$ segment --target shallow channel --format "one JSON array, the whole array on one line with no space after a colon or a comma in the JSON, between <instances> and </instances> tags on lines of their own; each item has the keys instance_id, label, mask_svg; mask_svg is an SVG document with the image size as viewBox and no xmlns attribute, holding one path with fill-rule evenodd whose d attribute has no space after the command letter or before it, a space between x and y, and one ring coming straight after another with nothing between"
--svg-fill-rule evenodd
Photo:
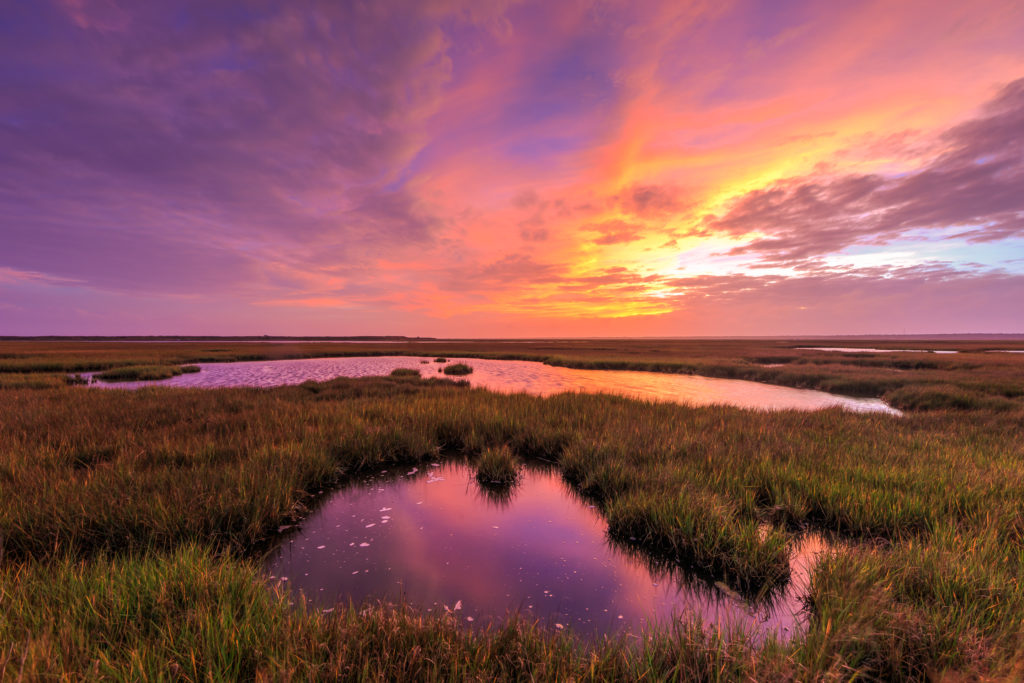
<instances>
[{"instance_id":1,"label":"shallow channel","mask_svg":"<svg viewBox=\"0 0 1024 683\"><path fill-rule=\"evenodd\" d=\"M473 373L464 377L473 386L506 393L521 392L544 396L562 392L610 393L648 400L670 401L692 405L724 404L748 409L777 410L787 409L810 410L837 407L856 412L900 413L879 399L847 397L820 391L800 389L750 381L644 371L586 370L551 366L535 361L516 361L469 358L447 358L448 362L461 362L473 366ZM202 371L153 382L100 383L96 385L117 388L134 388L147 385L214 388L219 387L268 387L301 383L308 380L325 381L338 377L358 377L387 375L396 368L416 369L425 377L445 377L440 371L444 364L413 356L371 356L199 364Z\"/></svg>"},{"instance_id":2,"label":"shallow channel","mask_svg":"<svg viewBox=\"0 0 1024 683\"><path fill-rule=\"evenodd\" d=\"M574 494L555 471L526 467L520 482L507 496L496 496L476 483L474 469L458 461L382 472L334 493L304 522L285 533L279 546L267 556L265 568L270 580L306 595L313 606L326 611L366 600L404 602L429 612L452 612L466 625L483 625L515 611L558 630L567 628L587 636L641 631L645 627L699 615L708 627L741 627L756 634L775 634L784 639L799 630L808 618L802 602L815 556L828 546L819 536L804 536L792 550L790 583L772 599L753 605L723 585L648 562L639 553L617 546L606 537L606 525L598 510Z\"/></svg>"},{"instance_id":3,"label":"shallow channel","mask_svg":"<svg viewBox=\"0 0 1024 683\"><path fill-rule=\"evenodd\" d=\"M862 347L793 347L799 350L811 350L828 352L849 353L923 353L946 354L955 354L960 352L956 350L913 349L889 349Z\"/></svg>"}]
</instances>

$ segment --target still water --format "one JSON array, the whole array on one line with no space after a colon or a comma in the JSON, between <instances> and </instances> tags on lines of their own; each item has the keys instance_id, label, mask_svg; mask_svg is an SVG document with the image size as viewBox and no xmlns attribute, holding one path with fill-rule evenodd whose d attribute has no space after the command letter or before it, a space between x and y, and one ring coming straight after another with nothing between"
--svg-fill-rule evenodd
<instances>
[{"instance_id":1,"label":"still water","mask_svg":"<svg viewBox=\"0 0 1024 683\"><path fill-rule=\"evenodd\" d=\"M526 467L519 483L507 496L496 496L476 483L475 471L464 463L448 462L384 472L334 493L297 529L286 531L279 547L268 555L265 568L270 580L305 594L313 606L326 610L364 600L403 601L431 612L453 612L463 623L480 626L515 611L553 627L593 636L626 631L636 633L646 626L699 615L707 626L727 628L734 626L785 638L797 631L808 619L802 603L815 556L827 547L820 537L806 536L792 549L790 582L773 598L753 605L727 588L679 570L652 565L636 553L615 545L606 537L606 524L597 510L574 494L556 472Z\"/></svg>"},{"instance_id":2,"label":"still water","mask_svg":"<svg viewBox=\"0 0 1024 683\"><path fill-rule=\"evenodd\" d=\"M751 409L774 410L787 409L810 410L838 407L857 412L901 413L878 399L853 398L819 391L798 389L750 381L709 378L700 376L637 371L583 370L551 366L533 361L514 361L467 358L449 358L448 362L462 362L472 366L475 372L465 377L473 386L506 393L522 392L543 396L569 391L593 393L601 392L653 400L670 401L695 405L722 404ZM147 385L187 387L268 387L301 383L308 380L324 381L339 377L387 376L395 368L415 368L424 376L445 377L439 372L443 364L419 357L401 356L377 356L200 364L201 371L155 382L133 382L101 384L95 386L131 388Z\"/></svg>"},{"instance_id":3,"label":"still water","mask_svg":"<svg viewBox=\"0 0 1024 683\"><path fill-rule=\"evenodd\" d=\"M947 354L955 354L960 352L956 350L913 349L888 349L861 347L794 347L800 350L812 350L829 352L850 353L924 353Z\"/></svg>"}]
</instances>

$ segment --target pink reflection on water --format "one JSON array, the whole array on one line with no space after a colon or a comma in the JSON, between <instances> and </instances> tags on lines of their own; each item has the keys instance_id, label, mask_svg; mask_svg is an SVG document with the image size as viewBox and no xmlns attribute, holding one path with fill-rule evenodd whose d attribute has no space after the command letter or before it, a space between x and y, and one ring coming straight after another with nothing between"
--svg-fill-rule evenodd
<instances>
[{"instance_id":1,"label":"pink reflection on water","mask_svg":"<svg viewBox=\"0 0 1024 683\"><path fill-rule=\"evenodd\" d=\"M336 493L266 560L267 573L293 590L301 590L317 605L325 609L339 602L385 599L405 601L431 611L454 610L460 618L480 625L513 611L586 634L597 635L622 631L638 632L645 626L699 615L709 627L741 627L785 638L799 629L806 619L802 601L814 555L826 546L818 537L805 538L794 552L791 583L771 604L751 605L738 596L676 570L674 578L608 543L605 522L597 511L573 495L557 474L528 469L508 502L496 505L480 492L471 468L456 462L394 477L393 472Z\"/></svg>"},{"instance_id":2,"label":"pink reflection on water","mask_svg":"<svg viewBox=\"0 0 1024 683\"><path fill-rule=\"evenodd\" d=\"M475 372L465 377L473 386L506 393L522 392L543 396L564 392L608 393L650 400L667 401L696 405L721 404L751 409L772 410L788 409L809 410L838 407L857 412L900 413L880 400L841 396L819 391L799 389L749 381L641 371L584 370L551 366L531 361L513 361L450 357L449 362L462 362L472 366ZM443 366L437 363L422 364L423 358L407 356L367 357L328 358L201 364L202 372L183 375L157 382L133 382L96 385L120 388L133 388L149 384L183 387L230 387L251 386L264 387L297 384L310 380L324 381L339 377L387 376L395 368L414 368L426 377L445 377L437 371Z\"/></svg>"}]
</instances>

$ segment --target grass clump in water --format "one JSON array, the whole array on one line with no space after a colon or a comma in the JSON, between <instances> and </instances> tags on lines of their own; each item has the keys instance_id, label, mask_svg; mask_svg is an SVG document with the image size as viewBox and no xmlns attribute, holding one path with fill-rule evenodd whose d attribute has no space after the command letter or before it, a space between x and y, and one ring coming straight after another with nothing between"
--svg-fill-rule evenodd
<instances>
[{"instance_id":1,"label":"grass clump in water","mask_svg":"<svg viewBox=\"0 0 1024 683\"><path fill-rule=\"evenodd\" d=\"M473 372L473 367L463 363L457 363L446 366L443 370L444 374L457 376L468 375Z\"/></svg>"},{"instance_id":2,"label":"grass clump in water","mask_svg":"<svg viewBox=\"0 0 1024 683\"><path fill-rule=\"evenodd\" d=\"M519 460L508 445L502 445L498 447L487 448L481 455L477 464L476 478L481 485L499 488L507 488L516 484L520 478Z\"/></svg>"},{"instance_id":3,"label":"grass clump in water","mask_svg":"<svg viewBox=\"0 0 1024 683\"><path fill-rule=\"evenodd\" d=\"M436 357L433 362L440 363L445 363L447 362L447 358L443 357Z\"/></svg>"},{"instance_id":4,"label":"grass clump in water","mask_svg":"<svg viewBox=\"0 0 1024 683\"><path fill-rule=\"evenodd\" d=\"M419 378L420 374L418 370L406 368L397 368L391 371L390 376L398 378Z\"/></svg>"}]
</instances>

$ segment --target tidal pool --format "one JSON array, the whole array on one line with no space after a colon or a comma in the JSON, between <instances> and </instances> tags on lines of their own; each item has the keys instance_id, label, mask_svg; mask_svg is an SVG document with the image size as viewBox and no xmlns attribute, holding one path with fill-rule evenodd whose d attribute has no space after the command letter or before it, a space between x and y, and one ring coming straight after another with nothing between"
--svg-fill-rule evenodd
<instances>
[{"instance_id":1,"label":"tidal pool","mask_svg":"<svg viewBox=\"0 0 1024 683\"><path fill-rule=\"evenodd\" d=\"M911 349L889 349L858 347L794 347L800 350L812 350L829 352L850 353L924 353L947 354L955 354L960 352L956 350Z\"/></svg>"},{"instance_id":2,"label":"tidal pool","mask_svg":"<svg viewBox=\"0 0 1024 683\"><path fill-rule=\"evenodd\" d=\"M901 413L878 399L845 397L820 391L799 389L757 382L642 371L585 370L551 366L535 361L513 361L470 358L448 358L448 362L461 362L473 366L473 373L457 379L465 379L473 386L506 393L522 392L543 396L569 391L593 393L603 392L650 400L670 401L695 405L721 404L751 409L772 410L790 409L809 410L837 407L856 412ZM95 385L117 388L134 388L146 385L186 387L268 387L301 383L308 380L324 381L339 377L387 376L395 368L417 369L424 377L447 377L439 372L444 364L420 357L406 356L373 356L199 364L202 371L153 382L100 383Z\"/></svg>"},{"instance_id":3,"label":"tidal pool","mask_svg":"<svg viewBox=\"0 0 1024 683\"><path fill-rule=\"evenodd\" d=\"M645 627L699 615L708 627L742 627L759 635L776 634L783 639L800 629L808 617L803 602L815 556L827 546L819 536L805 536L792 550L790 583L770 600L751 603L721 584L706 581L683 570L645 561L642 554L616 545L606 537L606 524L597 510L574 494L555 471L526 467L519 484L503 497L480 487L472 468L459 461L383 472L332 494L311 516L286 534L264 562L269 580L303 593L314 607L325 610L369 600L404 602L429 612L452 612L465 624L482 625L516 612L552 627L591 636L624 632L637 633Z\"/></svg>"}]
</instances>

